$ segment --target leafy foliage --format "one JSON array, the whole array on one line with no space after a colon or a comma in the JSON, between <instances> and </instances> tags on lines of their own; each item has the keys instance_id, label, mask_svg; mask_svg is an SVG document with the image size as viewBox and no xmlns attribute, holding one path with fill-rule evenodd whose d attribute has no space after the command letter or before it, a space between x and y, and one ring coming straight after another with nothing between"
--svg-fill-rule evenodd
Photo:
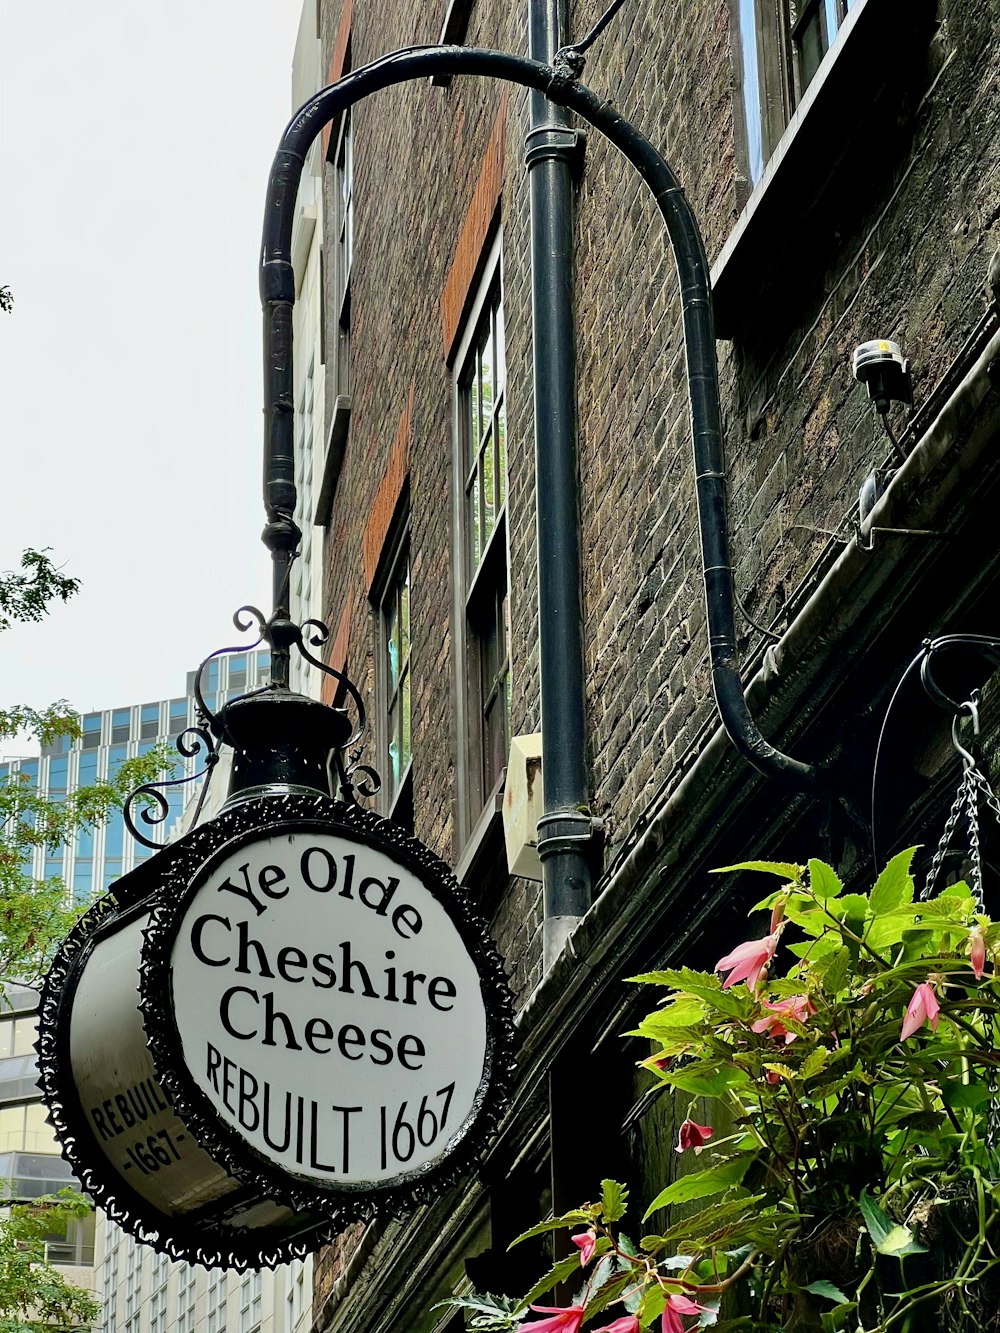
<instances>
[{"instance_id":1,"label":"leafy foliage","mask_svg":"<svg viewBox=\"0 0 1000 1333\"><path fill-rule=\"evenodd\" d=\"M62 1191L59 1195L41 1199L30 1205L15 1205L0 1227L0 1328L5 1333L52 1333L93 1323L99 1312L99 1305L90 1293L74 1285L55 1267L45 1261L45 1242L52 1234L63 1231L70 1220L82 1217L91 1210L88 1201L70 1191Z\"/></svg>"},{"instance_id":2,"label":"leafy foliage","mask_svg":"<svg viewBox=\"0 0 1000 1333\"><path fill-rule=\"evenodd\" d=\"M65 602L79 590L79 579L65 575L52 561L48 549L34 550L29 548L23 551L20 560L20 571L0 571L0 631L8 629L13 621L28 622L39 622L46 613L50 602L57 598Z\"/></svg>"},{"instance_id":3,"label":"leafy foliage","mask_svg":"<svg viewBox=\"0 0 1000 1333\"><path fill-rule=\"evenodd\" d=\"M37 846L53 850L107 818L131 790L171 766L165 745L123 764L114 777L58 797L44 798L25 773L0 784L0 993L7 983L38 985L56 947L81 910L68 904L66 886L59 877L35 881L30 871L32 855ZM45 1241L91 1210L92 1204L69 1189L58 1196L8 1208L0 1219L0 1333L48 1333L92 1324L100 1310L91 1294L69 1282L59 1268L46 1261ZM68 600L80 585L54 566L47 552L26 550L21 557L21 573L0 573L0 631L15 621L40 621L52 599ZM19 705L0 709L0 744L26 732L46 746L63 736L73 741L81 735L80 718L64 700L42 710ZM10 310L8 289L0 288L0 309Z\"/></svg>"},{"instance_id":4,"label":"leafy foliage","mask_svg":"<svg viewBox=\"0 0 1000 1333\"><path fill-rule=\"evenodd\" d=\"M170 762L165 745L125 762L113 777L79 789L61 798L45 798L23 773L0 785L0 986L12 981L35 986L48 967L54 949L79 915L79 909L68 904L66 886L60 877L36 881L30 872L30 859L35 847L58 848L84 830L103 822L138 784L154 779ZM62 735L74 738L79 735L79 719L63 701L43 711L19 707L0 711L0 743L25 730L45 744Z\"/></svg>"},{"instance_id":5,"label":"leafy foliage","mask_svg":"<svg viewBox=\"0 0 1000 1333\"><path fill-rule=\"evenodd\" d=\"M636 1031L655 1045L644 1067L688 1112L676 1148L693 1167L666 1183L644 1212L658 1227L636 1246L619 1229L626 1199L604 1181L600 1201L538 1225L520 1239L551 1229L587 1227L580 1255L557 1264L497 1329L576 1330L608 1325L607 1306L619 1305L620 1333L637 1333L662 1317L664 1333L708 1325L764 1333L785 1329L859 1333L910 1328L918 1306L937 1328L979 1328L995 1313L1000 1295L1000 1260L991 1231L1000 1215L1000 1099L997 1094L1000 932L964 883L952 886L932 901L917 901L911 872L912 850L890 860L869 893L848 892L831 866L752 862L728 869L775 875L780 883L756 908L771 911L770 934L737 947L710 974L677 967L633 979L665 993ZM546 1319L531 1321L527 1306L570 1274L580 1258L592 1267L573 1303ZM691 1120L698 1097L716 1106L709 1126Z\"/></svg>"}]
</instances>

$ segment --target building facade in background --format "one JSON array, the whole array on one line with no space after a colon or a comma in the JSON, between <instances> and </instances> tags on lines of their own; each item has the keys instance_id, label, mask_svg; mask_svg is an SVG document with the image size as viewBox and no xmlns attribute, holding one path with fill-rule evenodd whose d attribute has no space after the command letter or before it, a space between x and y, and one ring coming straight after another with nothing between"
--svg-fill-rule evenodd
<instances>
[{"instance_id":1,"label":"building facade in background","mask_svg":"<svg viewBox=\"0 0 1000 1333\"><path fill-rule=\"evenodd\" d=\"M9 1182L4 1198L24 1201L77 1184L56 1140L36 1086L37 991L10 985L0 1010L0 1179ZM188 674L187 693L170 699L87 713L81 717L82 737L72 742L65 736L42 748L40 757L6 759L0 765L0 781L25 780L49 800L59 801L82 786L113 778L125 760L146 753L162 742L172 742L198 718L192 673ZM70 900L82 906L154 852L131 838L119 810L102 827L80 831L58 852L38 847L24 870L39 879L63 878ZM205 701L213 711L229 700L267 682L270 658L264 649L209 662L203 683ZM68 1233L53 1236L46 1250L51 1261L74 1271L68 1275L78 1284L94 1290L95 1230L104 1245L109 1227L102 1214L71 1222ZM152 839L163 840L182 815L188 787L165 788L170 811L160 827L149 831ZM142 1333L162 1333L152 1314ZM177 777L197 763L197 759L178 762ZM132 1265L142 1268L141 1254ZM292 1333L283 1324L279 1333Z\"/></svg>"},{"instance_id":2,"label":"building facade in background","mask_svg":"<svg viewBox=\"0 0 1000 1333\"><path fill-rule=\"evenodd\" d=\"M524 159L528 94L484 79L419 80L365 99L322 138L322 357L325 409L318 517L325 530L322 615L333 629L328 658L362 689L374 724L366 758L383 774L376 809L404 823L450 863L491 925L512 977L523 1053L515 1104L477 1177L407 1220L349 1230L316 1261L316 1333L458 1333L463 1321L432 1305L454 1290L523 1291L545 1256L507 1242L545 1212L595 1197L601 1175L616 1174L642 1199L667 1181L678 1119L665 1097L623 1131L645 1048L623 1040L636 1002L623 977L679 961L710 965L745 929L742 885L706 873L749 856L834 859L855 883L902 845L935 846L958 776L946 717L932 706L912 674L897 695L880 752L873 829L871 785L879 733L896 686L924 638L953 630L998 632L994 507L1000 480L997 303L986 277L1000 218L1000 16L972 0L714 0L678 6L626 2L588 53L585 78L663 149L700 220L711 262L722 391L740 664L764 735L830 775L823 798L780 790L750 769L721 732L711 690L682 332L673 261L661 222L634 171L595 133L589 133L576 187L573 251L589 809L603 821L592 905L551 967L543 966L541 886L507 872L500 805L513 738L536 734L540 723L528 191ZM320 0L320 41L326 82L398 47L443 41L525 52L525 8L489 0ZM904 464L851 371L853 348L875 337L898 341L912 366L914 406L890 412ZM885 498L857 537L858 492L874 471ZM569 4L567 40L580 40L605 4ZM968 662L954 689L982 683L987 669ZM297 376L315 368L316 345L296 349Z\"/></svg>"}]
</instances>

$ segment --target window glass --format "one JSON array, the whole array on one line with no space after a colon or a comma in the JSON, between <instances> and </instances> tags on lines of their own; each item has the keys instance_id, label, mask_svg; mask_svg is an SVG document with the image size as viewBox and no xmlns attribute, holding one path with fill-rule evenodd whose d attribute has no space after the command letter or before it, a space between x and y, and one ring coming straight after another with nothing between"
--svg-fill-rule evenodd
<instances>
[{"instance_id":1,"label":"window glass","mask_svg":"<svg viewBox=\"0 0 1000 1333\"><path fill-rule=\"evenodd\" d=\"M123 744L118 744L109 748L108 753L108 761L107 776L109 781L113 781L118 774L127 757L127 746Z\"/></svg>"},{"instance_id":2,"label":"window glass","mask_svg":"<svg viewBox=\"0 0 1000 1333\"><path fill-rule=\"evenodd\" d=\"M72 874L72 889L74 904L88 904L93 896L93 862L89 859L82 859L78 856L75 861Z\"/></svg>"},{"instance_id":3,"label":"window glass","mask_svg":"<svg viewBox=\"0 0 1000 1333\"><path fill-rule=\"evenodd\" d=\"M92 749L99 746L101 737L101 713L84 715L82 722L83 735L82 740L83 749Z\"/></svg>"},{"instance_id":4,"label":"window glass","mask_svg":"<svg viewBox=\"0 0 1000 1333\"><path fill-rule=\"evenodd\" d=\"M159 706L156 702L142 705L140 713L140 739L147 740L157 737L159 730Z\"/></svg>"},{"instance_id":5,"label":"window glass","mask_svg":"<svg viewBox=\"0 0 1000 1333\"><path fill-rule=\"evenodd\" d=\"M50 799L55 799L66 794L69 765L69 754L50 758L49 765L48 790Z\"/></svg>"},{"instance_id":6,"label":"window glass","mask_svg":"<svg viewBox=\"0 0 1000 1333\"><path fill-rule=\"evenodd\" d=\"M186 728L188 717L188 698L175 698L170 701L169 712L169 731L171 735L177 735Z\"/></svg>"},{"instance_id":7,"label":"window glass","mask_svg":"<svg viewBox=\"0 0 1000 1333\"><path fill-rule=\"evenodd\" d=\"M391 807L404 777L411 757L410 702L410 570L409 543L405 541L394 565L382 603L382 626L384 694L383 711L386 751L384 764L387 801Z\"/></svg>"},{"instance_id":8,"label":"window glass","mask_svg":"<svg viewBox=\"0 0 1000 1333\"><path fill-rule=\"evenodd\" d=\"M130 734L130 709L120 709L112 712L111 743L127 742Z\"/></svg>"},{"instance_id":9,"label":"window glass","mask_svg":"<svg viewBox=\"0 0 1000 1333\"><path fill-rule=\"evenodd\" d=\"M247 659L245 655L239 655L229 659L229 690L235 693L242 693L247 687Z\"/></svg>"},{"instance_id":10,"label":"window glass","mask_svg":"<svg viewBox=\"0 0 1000 1333\"><path fill-rule=\"evenodd\" d=\"M465 574L466 633L464 653L468 720L467 756L464 768L468 818L474 823L506 765L509 740L510 679L506 509L507 475L505 332L500 263L488 276L474 327L466 336L464 358L457 375L459 438L458 456L464 471L461 543Z\"/></svg>"}]
</instances>

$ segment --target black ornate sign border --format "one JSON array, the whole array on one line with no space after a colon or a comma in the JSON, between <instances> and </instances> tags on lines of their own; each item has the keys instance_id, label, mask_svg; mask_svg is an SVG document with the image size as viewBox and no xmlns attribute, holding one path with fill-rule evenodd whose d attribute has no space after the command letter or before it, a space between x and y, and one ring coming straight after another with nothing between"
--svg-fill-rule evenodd
<instances>
[{"instance_id":1,"label":"black ornate sign border","mask_svg":"<svg viewBox=\"0 0 1000 1333\"><path fill-rule=\"evenodd\" d=\"M206 1153L242 1182L298 1212L336 1209L339 1229L350 1222L404 1214L437 1198L441 1191L458 1183L474 1166L507 1108L515 1069L512 1001L502 961L485 923L446 864L402 828L361 808L312 793L254 795L230 807L190 836L163 875L146 931L140 974L140 1006L157 1075L179 1114ZM408 1175L365 1187L328 1184L279 1169L244 1140L222 1117L186 1070L171 1001L170 954L183 913L209 862L267 836L309 828L344 835L385 853L411 870L448 914L475 964L480 980L486 1017L486 1053L484 1076L464 1129L445 1146L446 1156Z\"/></svg>"},{"instance_id":2,"label":"black ornate sign border","mask_svg":"<svg viewBox=\"0 0 1000 1333\"><path fill-rule=\"evenodd\" d=\"M170 847L115 884L115 890L104 895L78 920L60 947L40 993L38 1042L39 1086L62 1150L83 1189L114 1223L145 1244L175 1260L236 1269L272 1267L296 1258L303 1258L338 1235L348 1222L340 1213L326 1209L318 1216L314 1208L291 1224L292 1235L277 1230L229 1228L216 1222L199 1229L194 1219L168 1216L130 1187L101 1150L91 1129L73 1080L69 1046L71 1008L80 974L96 942L147 907L151 890L165 864L186 849L183 842Z\"/></svg>"}]
</instances>

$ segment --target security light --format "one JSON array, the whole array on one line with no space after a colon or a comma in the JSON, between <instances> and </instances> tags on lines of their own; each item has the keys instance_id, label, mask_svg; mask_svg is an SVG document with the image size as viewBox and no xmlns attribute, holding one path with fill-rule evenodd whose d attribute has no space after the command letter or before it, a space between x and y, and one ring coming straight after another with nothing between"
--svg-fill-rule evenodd
<instances>
[{"instance_id":1,"label":"security light","mask_svg":"<svg viewBox=\"0 0 1000 1333\"><path fill-rule=\"evenodd\" d=\"M904 358L898 344L888 340L878 339L861 344L855 349L853 359L853 373L855 379L866 386L871 400L879 413L884 416L888 410L890 402L896 401L912 405L912 390L908 360Z\"/></svg>"}]
</instances>

